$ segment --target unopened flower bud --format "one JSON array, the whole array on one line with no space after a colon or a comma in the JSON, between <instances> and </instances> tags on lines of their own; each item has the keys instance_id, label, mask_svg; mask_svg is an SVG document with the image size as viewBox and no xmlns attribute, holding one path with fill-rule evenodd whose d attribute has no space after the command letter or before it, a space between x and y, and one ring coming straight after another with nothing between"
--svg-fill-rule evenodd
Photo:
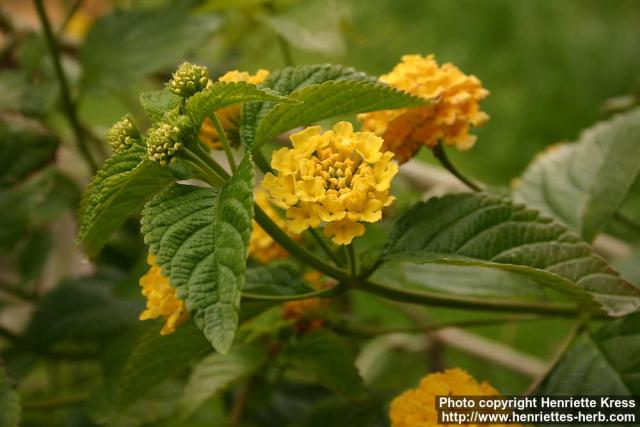
<instances>
[{"instance_id":1,"label":"unopened flower bud","mask_svg":"<svg viewBox=\"0 0 640 427\"><path fill-rule=\"evenodd\" d=\"M174 93L180 96L187 98L204 89L207 85L209 81L207 67L184 62L178 68L174 73L171 80L169 82L169 89Z\"/></svg>"},{"instance_id":2,"label":"unopened flower bud","mask_svg":"<svg viewBox=\"0 0 640 427\"><path fill-rule=\"evenodd\" d=\"M177 153L183 148L183 136L191 129L192 125L189 119L184 116L179 116L159 124L151 130L150 130L146 141L147 145L147 152L150 160L158 162L163 166L175 162L177 158Z\"/></svg>"},{"instance_id":3,"label":"unopened flower bud","mask_svg":"<svg viewBox=\"0 0 640 427\"><path fill-rule=\"evenodd\" d=\"M107 141L110 145L114 153L118 153L130 147L139 141L140 141L140 134L136 126L130 116L127 115L117 122L107 131L106 136Z\"/></svg>"}]
</instances>

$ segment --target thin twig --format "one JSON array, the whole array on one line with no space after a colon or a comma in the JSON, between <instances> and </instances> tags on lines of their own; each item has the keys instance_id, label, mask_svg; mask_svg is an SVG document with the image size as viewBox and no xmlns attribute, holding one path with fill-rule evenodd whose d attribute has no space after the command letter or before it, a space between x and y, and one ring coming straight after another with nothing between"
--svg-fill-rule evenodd
<instances>
[{"instance_id":1,"label":"thin twig","mask_svg":"<svg viewBox=\"0 0 640 427\"><path fill-rule=\"evenodd\" d=\"M439 142L432 150L434 157L450 172L462 182L475 192L484 191L481 187L463 174L451 163L441 142Z\"/></svg>"},{"instance_id":2,"label":"thin twig","mask_svg":"<svg viewBox=\"0 0 640 427\"><path fill-rule=\"evenodd\" d=\"M223 146L224 151L232 171L235 174L237 168L236 163L231 150L230 144L225 131L222 124L219 119L218 115L215 112L210 115L210 119L211 119L218 134L218 136Z\"/></svg>"},{"instance_id":3,"label":"thin twig","mask_svg":"<svg viewBox=\"0 0 640 427\"><path fill-rule=\"evenodd\" d=\"M69 9L58 31L59 34L65 33L64 32L68 24L72 18L78 10L82 4L84 0L76 0Z\"/></svg>"},{"instance_id":4,"label":"thin twig","mask_svg":"<svg viewBox=\"0 0 640 427\"><path fill-rule=\"evenodd\" d=\"M94 174L97 169L97 163L93 157L85 141L83 129L78 118L74 102L72 101L69 83L61 65L60 55L54 34L53 33L50 22L47 16L42 0L34 0L38 16L43 29L54 67L55 72L60 86L64 112L75 135L76 141L81 154Z\"/></svg>"},{"instance_id":5,"label":"thin twig","mask_svg":"<svg viewBox=\"0 0 640 427\"><path fill-rule=\"evenodd\" d=\"M230 413L228 424L229 427L235 427L239 426L242 419L243 414L248 395L250 390L251 384L251 378L248 378L242 386L237 395Z\"/></svg>"},{"instance_id":6,"label":"thin twig","mask_svg":"<svg viewBox=\"0 0 640 427\"><path fill-rule=\"evenodd\" d=\"M82 402L88 399L88 395L79 395L73 396L67 396L31 401L22 402L21 406L24 411L40 411L53 410L57 409L61 407L72 405Z\"/></svg>"},{"instance_id":7,"label":"thin twig","mask_svg":"<svg viewBox=\"0 0 640 427\"><path fill-rule=\"evenodd\" d=\"M292 56L290 46L286 39L279 34L277 34L277 38L282 57L284 62L286 66L293 66L294 62Z\"/></svg>"}]
</instances>

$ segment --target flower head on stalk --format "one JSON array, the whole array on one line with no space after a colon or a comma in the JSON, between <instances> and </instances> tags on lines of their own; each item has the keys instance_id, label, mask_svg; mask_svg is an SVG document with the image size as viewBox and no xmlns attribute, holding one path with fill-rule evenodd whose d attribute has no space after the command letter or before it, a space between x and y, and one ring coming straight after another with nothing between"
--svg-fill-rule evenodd
<instances>
[{"instance_id":1,"label":"flower head on stalk","mask_svg":"<svg viewBox=\"0 0 640 427\"><path fill-rule=\"evenodd\" d=\"M459 368L455 368L430 374L422 379L418 388L406 391L392 401L390 408L391 427L432 427L457 424L438 424L438 416L436 408L436 396L499 396L498 391L487 382L479 383L465 371ZM502 426L502 424L484 424L491 426ZM481 427L477 424L464 424L470 426Z\"/></svg>"},{"instance_id":2,"label":"flower head on stalk","mask_svg":"<svg viewBox=\"0 0 640 427\"><path fill-rule=\"evenodd\" d=\"M168 84L169 90L174 93L185 98L187 98L206 88L209 82L208 71L207 67L192 64L188 62L183 62L174 73Z\"/></svg>"},{"instance_id":3,"label":"flower head on stalk","mask_svg":"<svg viewBox=\"0 0 640 427\"><path fill-rule=\"evenodd\" d=\"M440 140L446 145L453 145L462 150L467 150L475 144L476 137L468 133L471 126L480 126L487 122L490 117L480 109L479 102L488 96L489 92L475 76L465 74L454 65L449 63L439 66L432 54L426 57L418 55L404 55L400 63L388 74L380 76L379 80L393 87L430 101L428 105L412 108L379 111L357 115L362 124L363 129L382 136L385 142L384 148L395 153L399 162L404 163L416 154L421 146L435 147Z\"/></svg>"},{"instance_id":4,"label":"flower head on stalk","mask_svg":"<svg viewBox=\"0 0 640 427\"><path fill-rule=\"evenodd\" d=\"M140 133L130 115L126 115L112 126L106 133L106 139L114 153L118 153L140 142Z\"/></svg>"},{"instance_id":5,"label":"flower head on stalk","mask_svg":"<svg viewBox=\"0 0 640 427\"><path fill-rule=\"evenodd\" d=\"M394 199L389 193L391 181L398 169L396 164L392 161L393 153L381 150L383 140L370 132L354 132L351 123L339 122L329 131L322 133L319 126L310 127L290 136L293 148L283 148L273 152L271 165L275 172L266 174L261 186L269 193L272 202L286 210L288 229L294 233L300 233L310 227L317 227L325 222L324 233L339 245L349 244L354 237L364 234L365 229L362 222L376 222L381 219L383 207L390 205Z\"/></svg>"},{"instance_id":6,"label":"flower head on stalk","mask_svg":"<svg viewBox=\"0 0 640 427\"><path fill-rule=\"evenodd\" d=\"M183 148L185 140L193 130L193 125L191 121L187 116L175 114L164 118L165 120L155 125L148 133L146 141L147 147L147 153L150 160L155 161L163 165L175 163L179 152Z\"/></svg>"},{"instance_id":7,"label":"flower head on stalk","mask_svg":"<svg viewBox=\"0 0 640 427\"><path fill-rule=\"evenodd\" d=\"M176 289L171 286L168 278L162 274L160 266L156 264L154 256L149 255L147 261L150 267L149 271L140 279L141 292L147 301L145 310L140 314L139 319L144 320L162 317L165 319L165 323L160 332L163 336L174 332L177 327L188 319L188 314L184 302L177 297L176 293Z\"/></svg>"},{"instance_id":8,"label":"flower head on stalk","mask_svg":"<svg viewBox=\"0 0 640 427\"><path fill-rule=\"evenodd\" d=\"M238 103L221 109L215 112L217 115L228 138L232 145L239 144L239 139L238 131L241 112L241 107ZM261 69L253 76L247 72L235 70L229 71L218 79L219 82L225 82L229 83L238 82L245 82L257 85L262 83L269 75L269 71ZM211 148L216 149L222 149L222 144L217 131L214 125L210 119L206 118L201 127L199 137L200 141Z\"/></svg>"}]
</instances>

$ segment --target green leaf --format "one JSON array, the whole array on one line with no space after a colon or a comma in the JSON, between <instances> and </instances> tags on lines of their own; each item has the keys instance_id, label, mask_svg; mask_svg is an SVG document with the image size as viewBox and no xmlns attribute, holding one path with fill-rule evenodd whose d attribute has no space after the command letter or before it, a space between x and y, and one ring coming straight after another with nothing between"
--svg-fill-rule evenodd
<instances>
[{"instance_id":1,"label":"green leaf","mask_svg":"<svg viewBox=\"0 0 640 427\"><path fill-rule=\"evenodd\" d=\"M514 199L540 211L556 220L588 241L592 240L617 211L640 171L640 108L598 124L584 132L576 143L554 145L535 160L527 169L514 190Z\"/></svg>"},{"instance_id":2,"label":"green leaf","mask_svg":"<svg viewBox=\"0 0 640 427\"><path fill-rule=\"evenodd\" d=\"M483 194L454 194L418 203L397 221L390 233L388 241L382 253L383 258L420 263L436 263L456 265L489 267L519 273L576 298L585 303L597 302L606 313L613 316L620 316L637 310L640 305L640 290L625 280L602 259L592 251L591 247L560 225L540 216L538 212L526 208L499 197Z\"/></svg>"},{"instance_id":3,"label":"green leaf","mask_svg":"<svg viewBox=\"0 0 640 427\"><path fill-rule=\"evenodd\" d=\"M218 82L211 85L204 90L195 94L189 98L186 104L186 110L189 115L196 124L200 124L213 112L221 108L234 104L252 101L285 102L295 102L277 93L272 90L244 82Z\"/></svg>"},{"instance_id":4,"label":"green leaf","mask_svg":"<svg viewBox=\"0 0 640 427\"><path fill-rule=\"evenodd\" d=\"M20 419L20 401L18 393L14 390L2 365L0 365L0 427L17 427Z\"/></svg>"},{"instance_id":5,"label":"green leaf","mask_svg":"<svg viewBox=\"0 0 640 427\"><path fill-rule=\"evenodd\" d=\"M544 395L640 395L640 325L640 314L633 315L611 322L595 333L585 332L576 338L537 392Z\"/></svg>"},{"instance_id":6,"label":"green leaf","mask_svg":"<svg viewBox=\"0 0 640 427\"><path fill-rule=\"evenodd\" d=\"M91 29L84 43L80 57L83 72L82 87L86 90L110 90L127 86L147 74L174 66L185 57L187 53L201 46L208 36L219 27L220 19L213 15L201 15L197 16L189 14L186 6L173 5L163 8L141 8L124 11L119 9L99 20Z\"/></svg>"},{"instance_id":7,"label":"green leaf","mask_svg":"<svg viewBox=\"0 0 640 427\"><path fill-rule=\"evenodd\" d=\"M341 395L351 398L362 397L365 391L361 378L354 364L356 355L352 348L339 336L327 330L321 329L303 336L289 348L285 352L284 357L291 363L305 374L311 376L316 382Z\"/></svg>"},{"instance_id":8,"label":"green leaf","mask_svg":"<svg viewBox=\"0 0 640 427\"><path fill-rule=\"evenodd\" d=\"M80 231L78 239L90 256L94 256L99 252L113 232L119 227L132 215L138 212L149 198L166 187L176 179L168 168L164 168L154 162L143 160L146 152L142 146L134 146L124 151L116 154L109 158L94 177L84 193L79 212Z\"/></svg>"},{"instance_id":9,"label":"green leaf","mask_svg":"<svg viewBox=\"0 0 640 427\"><path fill-rule=\"evenodd\" d=\"M121 406L125 407L142 397L160 383L179 373L211 349L210 345L202 334L191 322L178 326L174 333L163 336L159 334L160 327L152 327L141 337L140 341L129 358L123 370L119 385L119 401Z\"/></svg>"},{"instance_id":10,"label":"green leaf","mask_svg":"<svg viewBox=\"0 0 640 427\"><path fill-rule=\"evenodd\" d=\"M290 98L300 101L300 104L280 104L271 109L259 122L256 130L254 146L257 147L286 131L333 117L386 109L405 108L423 105L426 101L381 83L362 81L329 81L299 89L290 94Z\"/></svg>"},{"instance_id":11,"label":"green leaf","mask_svg":"<svg viewBox=\"0 0 640 427\"><path fill-rule=\"evenodd\" d=\"M281 295L292 295L306 293L315 290L308 286L303 280L300 272L295 270L292 266L285 264L275 265L268 265L249 268L246 272L246 278L243 290L258 294Z\"/></svg>"},{"instance_id":12,"label":"green leaf","mask_svg":"<svg viewBox=\"0 0 640 427\"><path fill-rule=\"evenodd\" d=\"M6 190L0 191L0 211L3 213L0 216L0 253L10 252L20 240L24 238L27 232L29 224L28 218L29 212L21 192L19 190Z\"/></svg>"},{"instance_id":13,"label":"green leaf","mask_svg":"<svg viewBox=\"0 0 640 427\"><path fill-rule=\"evenodd\" d=\"M340 81L345 80L360 80L374 82L375 78L369 76L352 68L339 65L324 64L320 65L310 65L286 67L272 73L261 85L272 89L284 95L289 95L295 90L332 80ZM275 105L271 103L258 102L244 104L242 113L243 117L240 129L240 133L244 144L248 147L253 146L254 136L258 121L268 113Z\"/></svg>"},{"instance_id":14,"label":"green leaf","mask_svg":"<svg viewBox=\"0 0 640 427\"><path fill-rule=\"evenodd\" d=\"M189 414L196 410L207 400L217 394L224 391L234 383L254 373L262 364L266 357L266 351L256 346L240 346L226 354L214 353L204 358L194 367L189 380L184 390L183 413Z\"/></svg>"},{"instance_id":15,"label":"green leaf","mask_svg":"<svg viewBox=\"0 0 640 427\"><path fill-rule=\"evenodd\" d=\"M96 341L110 336L115 332L137 322L138 314L142 308L138 301L117 298L112 295L110 287L112 279L96 277L97 278L83 278L62 282L52 291L46 294L33 314L24 333L24 341L30 348L45 349L54 344L65 340L83 341L87 340Z\"/></svg>"},{"instance_id":16,"label":"green leaf","mask_svg":"<svg viewBox=\"0 0 640 427\"><path fill-rule=\"evenodd\" d=\"M158 121L162 119L166 111L172 110L180 105L182 98L169 90L170 89L164 88L166 89L144 92L140 94L140 101L147 114L152 121Z\"/></svg>"},{"instance_id":17,"label":"green leaf","mask_svg":"<svg viewBox=\"0 0 640 427\"><path fill-rule=\"evenodd\" d=\"M151 253L157 256L157 261L178 291L178 296L185 301L188 309L196 324L219 352L226 353L232 344L238 324L240 300L243 283L253 215L253 201L254 171L250 157L246 156L235 175L221 188L202 188L186 185L175 185L149 202L143 211L142 230Z\"/></svg>"},{"instance_id":18,"label":"green leaf","mask_svg":"<svg viewBox=\"0 0 640 427\"><path fill-rule=\"evenodd\" d=\"M54 155L58 145L58 141L56 137L45 130L36 122L16 117L9 122L0 121L0 150L2 154L0 158L0 187L7 187L13 185L44 165L54 160Z\"/></svg>"}]
</instances>

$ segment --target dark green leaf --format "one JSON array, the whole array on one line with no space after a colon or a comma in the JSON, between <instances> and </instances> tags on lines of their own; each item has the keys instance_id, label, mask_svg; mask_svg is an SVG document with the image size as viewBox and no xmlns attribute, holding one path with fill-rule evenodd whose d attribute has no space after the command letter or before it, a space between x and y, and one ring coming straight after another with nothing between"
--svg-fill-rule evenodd
<instances>
[{"instance_id":1,"label":"dark green leaf","mask_svg":"<svg viewBox=\"0 0 640 427\"><path fill-rule=\"evenodd\" d=\"M11 251L20 240L24 238L28 228L29 223L28 218L29 211L20 191L16 190L0 190L0 211L3 213L0 216L0 253Z\"/></svg>"},{"instance_id":2,"label":"dark green leaf","mask_svg":"<svg viewBox=\"0 0 640 427\"><path fill-rule=\"evenodd\" d=\"M271 74L261 85L272 89L284 95L288 95L297 89L301 89L314 84L317 84L332 80L340 81L345 80L360 80L373 82L376 80L368 76L364 73L356 71L355 69L338 65L324 64L320 65L309 65L290 67L286 67ZM243 119L240 130L240 133L245 146L253 146L254 135L259 120L267 114L275 105L271 103L259 102L248 103L243 106Z\"/></svg>"},{"instance_id":3,"label":"dark green leaf","mask_svg":"<svg viewBox=\"0 0 640 427\"><path fill-rule=\"evenodd\" d=\"M254 172L251 160L248 155L238 168L237 173L221 188L202 188L185 185L175 185L149 202L143 212L142 229L151 253L157 256L157 261L178 291L179 297L184 300L191 315L215 348L223 354L229 349L233 341L238 322L241 291L244 281L247 253L253 215L253 200Z\"/></svg>"},{"instance_id":4,"label":"dark green leaf","mask_svg":"<svg viewBox=\"0 0 640 427\"><path fill-rule=\"evenodd\" d=\"M591 247L560 225L542 217L538 213L499 197L483 194L455 194L418 203L399 219L390 233L389 240L383 251L383 258L414 262L489 267L519 273L587 303L591 300L596 301L607 314L618 316L636 311L640 305L640 290L625 280L601 258L592 252Z\"/></svg>"},{"instance_id":5,"label":"dark green leaf","mask_svg":"<svg viewBox=\"0 0 640 427\"><path fill-rule=\"evenodd\" d=\"M0 364L0 427L18 427L20 416L20 401L18 393L15 391L10 383L9 379L2 366Z\"/></svg>"},{"instance_id":6,"label":"dark green leaf","mask_svg":"<svg viewBox=\"0 0 640 427\"><path fill-rule=\"evenodd\" d=\"M574 341L538 391L538 393L548 395L640 395L640 314L634 314L606 325L594 334L586 332L578 336Z\"/></svg>"},{"instance_id":7,"label":"dark green leaf","mask_svg":"<svg viewBox=\"0 0 640 427\"><path fill-rule=\"evenodd\" d=\"M246 278L243 290L258 294L283 295L292 295L305 293L313 291L303 280L300 272L295 270L292 266L285 264L275 265L261 266L250 268L246 271Z\"/></svg>"},{"instance_id":8,"label":"dark green leaf","mask_svg":"<svg viewBox=\"0 0 640 427\"><path fill-rule=\"evenodd\" d=\"M31 173L47 163L52 161L58 144L57 138L45 130L36 122L16 117L9 122L0 121L0 150L2 154L0 158L0 187L10 186L23 179Z\"/></svg>"},{"instance_id":9,"label":"dark green leaf","mask_svg":"<svg viewBox=\"0 0 640 427\"><path fill-rule=\"evenodd\" d=\"M356 356L354 351L342 338L327 330L321 329L305 335L296 342L286 351L285 356L293 365L322 385L333 391L346 397L353 398L361 397L365 392L361 377L354 365Z\"/></svg>"},{"instance_id":10,"label":"dark green leaf","mask_svg":"<svg viewBox=\"0 0 640 427\"><path fill-rule=\"evenodd\" d=\"M296 90L290 94L290 98L300 101L300 104L279 104L274 107L259 121L255 134L254 146L257 147L284 132L300 126L308 125L332 117L385 109L413 107L424 104L426 101L403 92L381 83L362 81L329 81Z\"/></svg>"},{"instance_id":11,"label":"dark green leaf","mask_svg":"<svg viewBox=\"0 0 640 427\"><path fill-rule=\"evenodd\" d=\"M78 238L89 255L96 255L108 240L111 234L131 216L139 211L147 200L156 193L167 187L175 179L169 168L164 168L151 161L143 160L146 150L141 146L134 146L124 151L113 155L103 166L94 177L84 194L79 213L80 230Z\"/></svg>"},{"instance_id":12,"label":"dark green leaf","mask_svg":"<svg viewBox=\"0 0 640 427\"><path fill-rule=\"evenodd\" d=\"M197 409L207 400L217 394L224 391L234 383L254 373L262 364L266 356L266 351L256 346L240 346L225 354L214 353L202 359L194 368L184 391L183 410L187 415Z\"/></svg>"},{"instance_id":13,"label":"dark green leaf","mask_svg":"<svg viewBox=\"0 0 640 427\"><path fill-rule=\"evenodd\" d=\"M200 46L212 32L218 28L220 21L218 17L211 15L201 15L197 16L189 14L185 5L173 4L167 7L159 9L141 8L124 11L119 9L99 20L91 29L84 43L80 57L83 70L82 83L84 89L101 90L117 89L130 84L146 74L157 71L169 66L173 67L186 56L188 52Z\"/></svg>"},{"instance_id":14,"label":"dark green leaf","mask_svg":"<svg viewBox=\"0 0 640 427\"><path fill-rule=\"evenodd\" d=\"M166 89L144 92L140 96L140 101L147 114L152 121L157 121L161 120L166 112L178 106L182 98L165 88Z\"/></svg>"},{"instance_id":15,"label":"dark green leaf","mask_svg":"<svg viewBox=\"0 0 640 427\"><path fill-rule=\"evenodd\" d=\"M159 384L183 370L211 349L210 345L202 334L190 321L178 327L174 333L164 336L159 333L160 327L154 327L145 333L129 358L122 373L122 377L119 386L119 400L122 407L127 406L143 396Z\"/></svg>"},{"instance_id":16,"label":"dark green leaf","mask_svg":"<svg viewBox=\"0 0 640 427\"><path fill-rule=\"evenodd\" d=\"M584 132L576 143L556 145L550 148L533 162L525 172L514 190L514 199L540 211L544 214L552 217L588 241L592 240L618 209L639 173L640 167L640 108L598 124Z\"/></svg>"}]
</instances>

